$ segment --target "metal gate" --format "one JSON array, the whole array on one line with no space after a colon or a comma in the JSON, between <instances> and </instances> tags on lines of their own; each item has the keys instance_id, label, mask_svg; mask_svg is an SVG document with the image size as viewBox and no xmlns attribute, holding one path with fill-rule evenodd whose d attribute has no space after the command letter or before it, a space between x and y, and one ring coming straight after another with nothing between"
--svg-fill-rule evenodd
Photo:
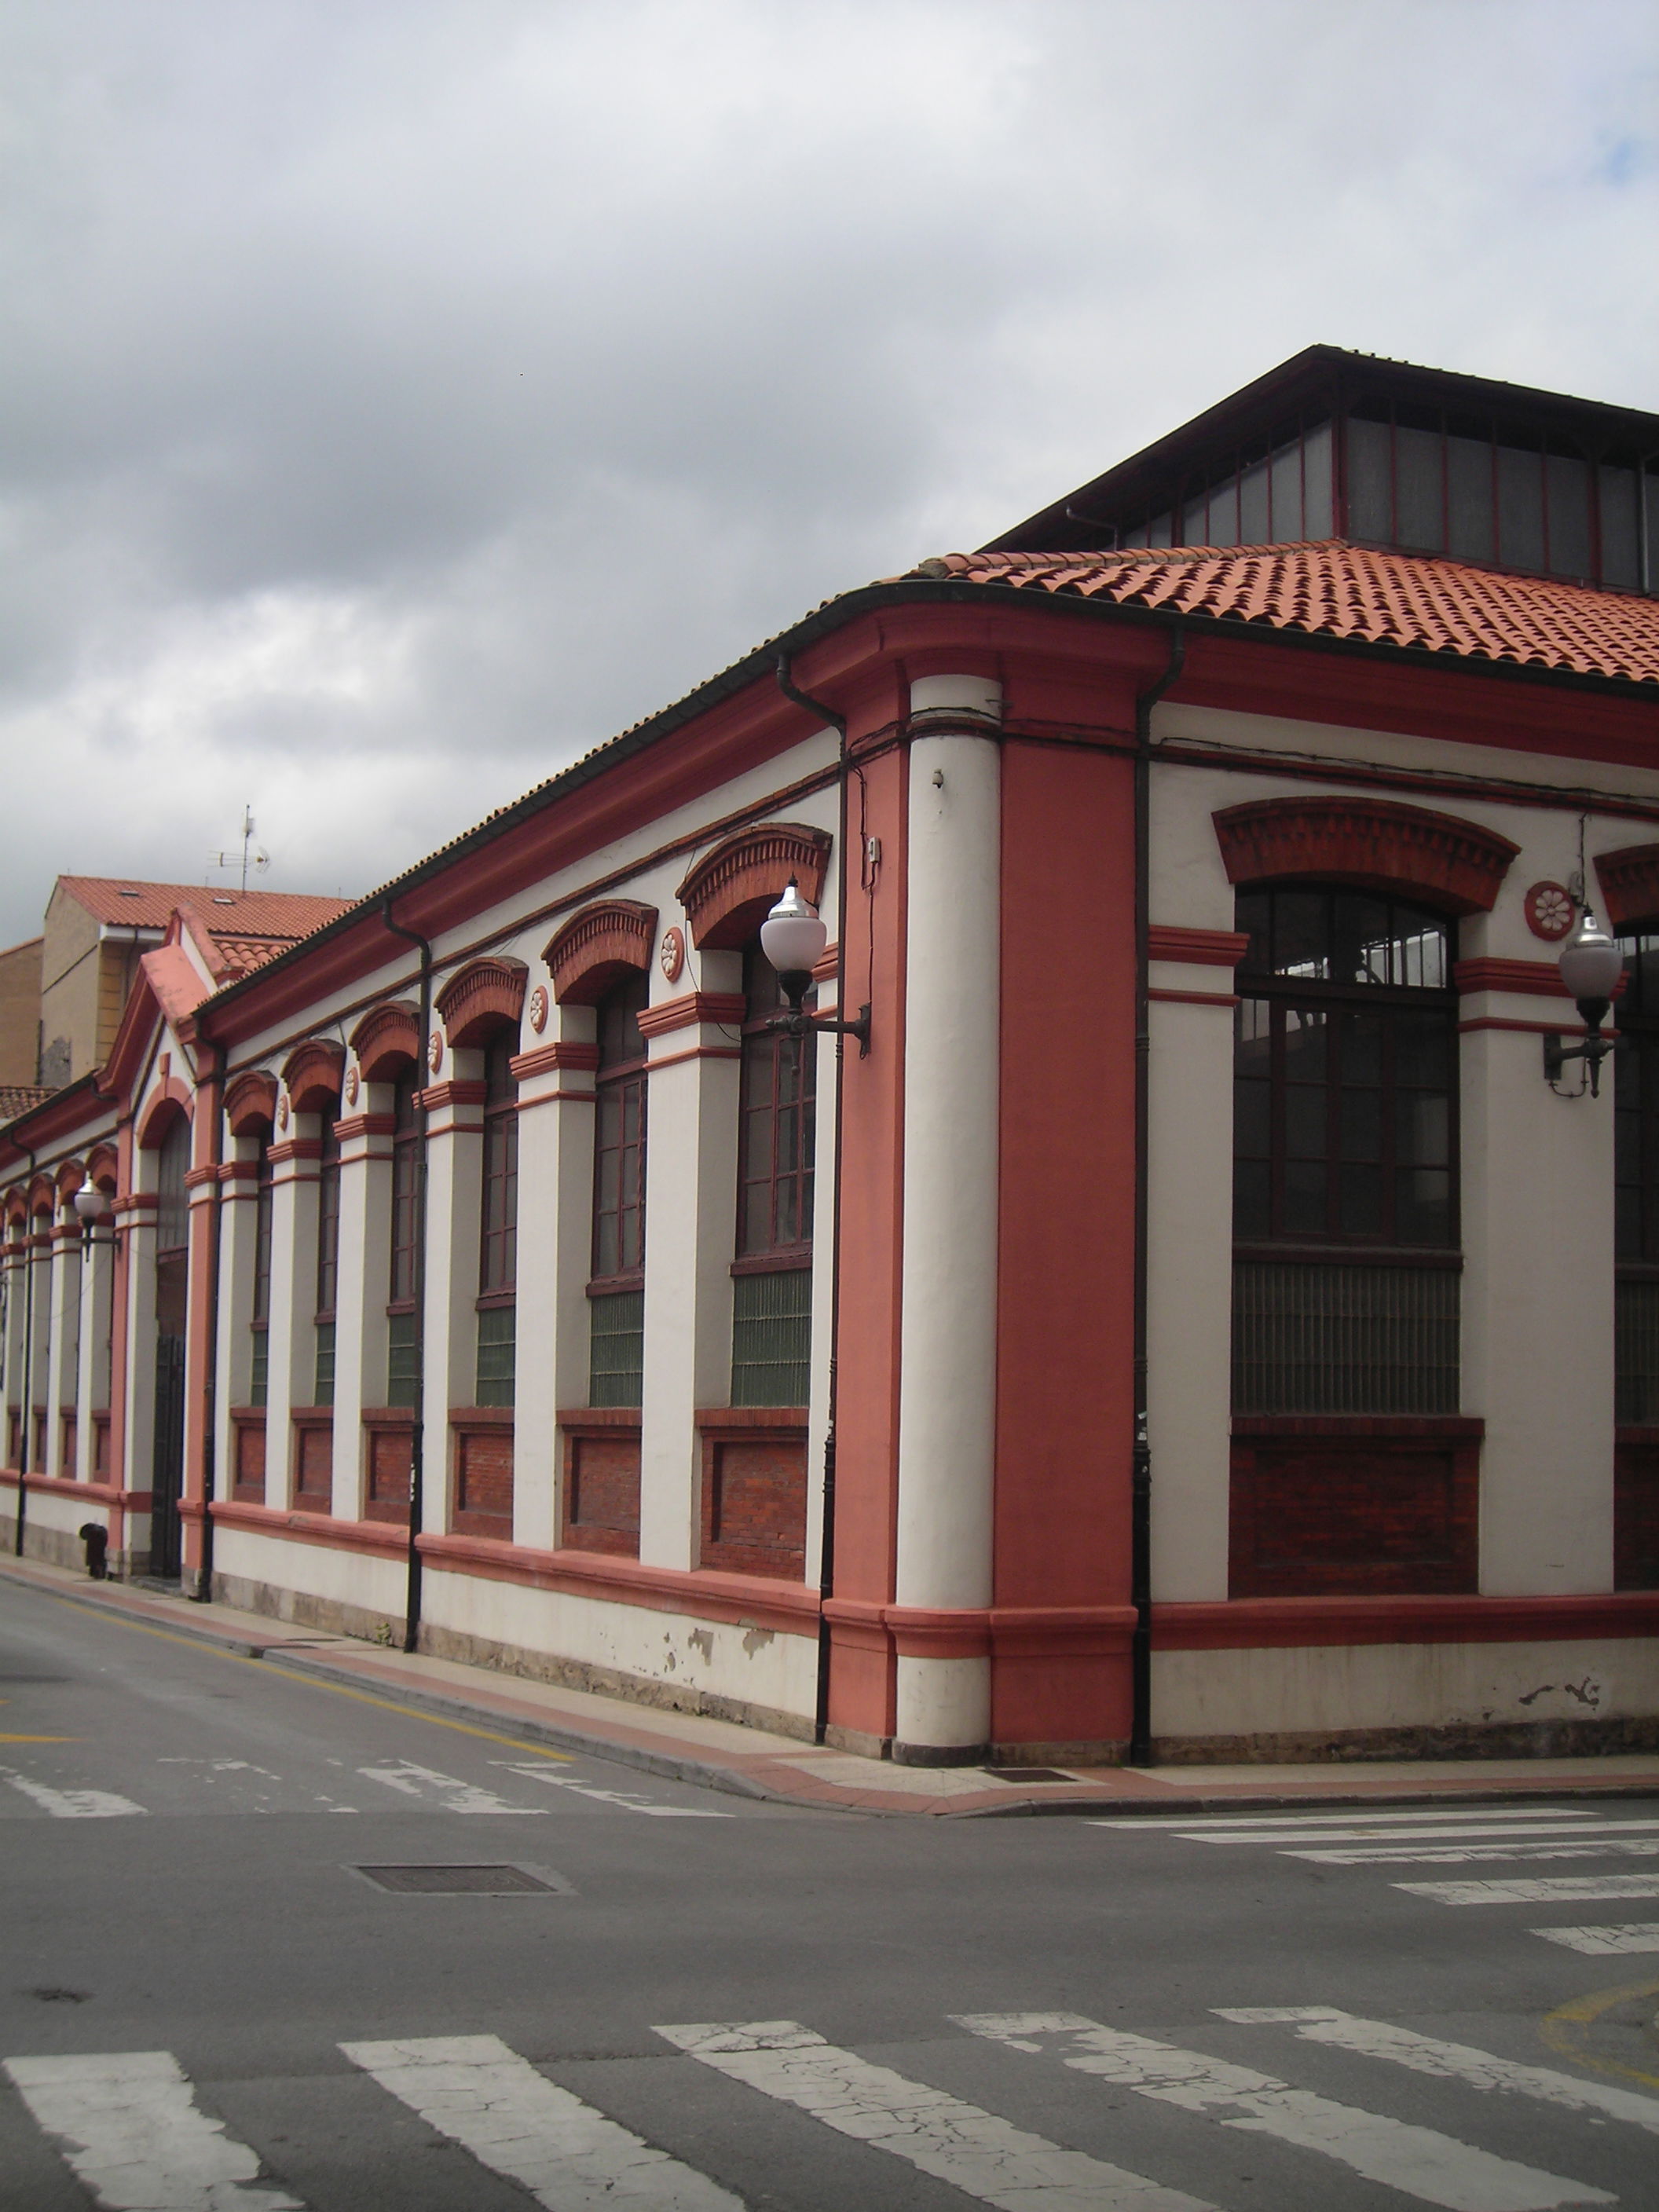
<instances>
[{"instance_id":1,"label":"metal gate","mask_svg":"<svg viewBox=\"0 0 1659 2212\"><path fill-rule=\"evenodd\" d=\"M149 1572L166 1580L179 1577L181 1571L181 1522L179 1510L183 1474L185 1347L183 1336L162 1333L157 1336L155 1380L155 1425L152 1482L153 1492Z\"/></svg>"}]
</instances>

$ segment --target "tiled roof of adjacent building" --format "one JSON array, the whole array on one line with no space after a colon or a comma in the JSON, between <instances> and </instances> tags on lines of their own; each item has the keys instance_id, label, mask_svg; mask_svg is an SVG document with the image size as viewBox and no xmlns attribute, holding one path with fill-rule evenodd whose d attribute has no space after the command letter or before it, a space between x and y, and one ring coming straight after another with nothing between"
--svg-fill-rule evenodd
<instances>
[{"instance_id":1,"label":"tiled roof of adjacent building","mask_svg":"<svg viewBox=\"0 0 1659 2212\"><path fill-rule=\"evenodd\" d=\"M49 1088L19 1085L0 1085L0 1123L5 1122L41 1103L52 1094Z\"/></svg>"},{"instance_id":2,"label":"tiled roof of adjacent building","mask_svg":"<svg viewBox=\"0 0 1659 2212\"><path fill-rule=\"evenodd\" d=\"M1194 547L1050 554L1026 551L953 554L921 563L909 577L1012 587L1196 617L1577 674L1659 684L1659 600L1640 595L1329 541L1224 549Z\"/></svg>"},{"instance_id":3,"label":"tiled roof of adjacent building","mask_svg":"<svg viewBox=\"0 0 1659 2212\"><path fill-rule=\"evenodd\" d=\"M177 907L190 907L201 915L217 937L223 931L237 939L294 941L304 937L346 910L354 902L313 895L266 890L216 890L209 886L156 883L126 878L102 878L65 875L58 878L58 884L100 923L163 928Z\"/></svg>"}]
</instances>

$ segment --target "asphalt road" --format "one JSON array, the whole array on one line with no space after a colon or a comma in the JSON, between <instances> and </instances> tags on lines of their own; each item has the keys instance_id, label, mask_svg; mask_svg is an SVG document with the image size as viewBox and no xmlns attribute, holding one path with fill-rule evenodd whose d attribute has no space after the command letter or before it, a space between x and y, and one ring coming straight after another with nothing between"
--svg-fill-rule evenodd
<instances>
[{"instance_id":1,"label":"asphalt road","mask_svg":"<svg viewBox=\"0 0 1659 2212\"><path fill-rule=\"evenodd\" d=\"M946 2212L977 2203L1030 2212L1363 2212L1425 2203L1485 2212L1583 2203L1659 2206L1659 1801L1233 1821L878 1819L750 1803L420 1714L9 1585L0 1588L0 2203L7 2212L68 2212L92 2203L160 2212L523 2212L524 2206ZM505 1867L515 1893L388 1892L362 1869Z\"/></svg>"}]
</instances>

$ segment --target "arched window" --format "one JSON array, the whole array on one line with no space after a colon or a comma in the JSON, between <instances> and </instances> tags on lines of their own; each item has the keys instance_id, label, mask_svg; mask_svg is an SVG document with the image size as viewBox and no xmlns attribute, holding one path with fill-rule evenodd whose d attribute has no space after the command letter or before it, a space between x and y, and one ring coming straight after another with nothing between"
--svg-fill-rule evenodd
<instances>
[{"instance_id":1,"label":"arched window","mask_svg":"<svg viewBox=\"0 0 1659 2212\"><path fill-rule=\"evenodd\" d=\"M783 1003L775 972L755 942L744 953L745 1014L743 1029L732 1395L733 1406L801 1406L806 1404L809 1387L814 1169L816 1039L790 1036L767 1026Z\"/></svg>"},{"instance_id":2,"label":"arched window","mask_svg":"<svg viewBox=\"0 0 1659 2212\"><path fill-rule=\"evenodd\" d=\"M388 1360L386 1404L393 1407L413 1408L418 1401L420 1340L418 1307L422 1287L422 1208L419 1179L420 1160L417 1076L412 1071L399 1077L394 1085L389 1265L387 1291Z\"/></svg>"},{"instance_id":3,"label":"arched window","mask_svg":"<svg viewBox=\"0 0 1659 2212\"><path fill-rule=\"evenodd\" d=\"M183 1115L174 1115L163 1136L156 1162L155 1349L150 1572L167 1578L179 1573L180 1532L178 1507L183 1474L186 1314L188 1275L188 1205L185 1177L191 1158L191 1127Z\"/></svg>"},{"instance_id":4,"label":"arched window","mask_svg":"<svg viewBox=\"0 0 1659 2212\"><path fill-rule=\"evenodd\" d=\"M335 1124L335 1109L322 1115L318 1181L314 1384L313 1403L320 1407L334 1403L340 1209L340 1146Z\"/></svg>"},{"instance_id":5,"label":"arched window","mask_svg":"<svg viewBox=\"0 0 1659 2212\"><path fill-rule=\"evenodd\" d=\"M516 1037L502 1030L485 1047L482 1200L475 1403L480 1407L511 1407L514 1401L518 1147L517 1085L510 1066Z\"/></svg>"},{"instance_id":6,"label":"arched window","mask_svg":"<svg viewBox=\"0 0 1659 2212\"><path fill-rule=\"evenodd\" d=\"M642 1396L647 1098L647 1044L638 1023L648 1000L648 976L638 971L626 976L605 996L598 1007L592 1274L588 1288L590 1322L590 1404L595 1407L639 1406Z\"/></svg>"},{"instance_id":7,"label":"arched window","mask_svg":"<svg viewBox=\"0 0 1659 2212\"><path fill-rule=\"evenodd\" d=\"M269 1348L273 1213L273 1169L270 1156L270 1134L268 1126L258 1133L252 1294L250 1328L252 1341L250 1405L263 1407L268 1403Z\"/></svg>"},{"instance_id":8,"label":"arched window","mask_svg":"<svg viewBox=\"0 0 1659 2212\"><path fill-rule=\"evenodd\" d=\"M1235 1063L1235 1410L1243 1413L1452 1414L1457 1408L1456 1000L1451 986L1455 925L1429 908L1352 889L1301 885L1240 891L1237 926L1250 940L1238 974Z\"/></svg>"}]
</instances>

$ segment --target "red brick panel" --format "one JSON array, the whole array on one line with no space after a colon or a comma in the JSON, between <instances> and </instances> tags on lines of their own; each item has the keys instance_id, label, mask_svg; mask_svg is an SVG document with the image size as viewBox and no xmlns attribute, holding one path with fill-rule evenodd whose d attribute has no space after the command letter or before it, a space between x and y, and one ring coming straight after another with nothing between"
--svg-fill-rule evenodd
<instances>
[{"instance_id":1,"label":"red brick panel","mask_svg":"<svg viewBox=\"0 0 1659 2212\"><path fill-rule=\"evenodd\" d=\"M1334 1595L1462 1594L1477 1589L1479 1442L1458 1432L1464 1425L1364 1421L1308 1422L1299 1434L1291 1423L1275 1435L1265 1421L1233 1438L1231 1470L1230 1595L1233 1598Z\"/></svg>"},{"instance_id":2,"label":"red brick panel","mask_svg":"<svg viewBox=\"0 0 1659 2212\"><path fill-rule=\"evenodd\" d=\"M560 1542L564 1548L635 1559L639 1556L641 1452L638 1433L614 1432L571 1436L567 1438L564 1512Z\"/></svg>"},{"instance_id":3,"label":"red brick panel","mask_svg":"<svg viewBox=\"0 0 1659 2212\"><path fill-rule=\"evenodd\" d=\"M331 1509L331 1489L333 1428L331 1416L309 1414L295 1416L296 1432L295 1506L308 1512L328 1514Z\"/></svg>"},{"instance_id":4,"label":"red brick panel","mask_svg":"<svg viewBox=\"0 0 1659 2212\"><path fill-rule=\"evenodd\" d=\"M95 1411L92 1417L94 1424L94 1440L92 1472L94 1479L104 1480L107 1478L110 1464L111 1414L106 1411Z\"/></svg>"},{"instance_id":5,"label":"red brick panel","mask_svg":"<svg viewBox=\"0 0 1659 2212\"><path fill-rule=\"evenodd\" d=\"M60 1419L62 1436L61 1466L63 1474L69 1479L75 1479L77 1472L78 1431L78 1413L75 1407L60 1408Z\"/></svg>"},{"instance_id":6,"label":"red brick panel","mask_svg":"<svg viewBox=\"0 0 1659 2212\"><path fill-rule=\"evenodd\" d=\"M414 1427L412 1413L398 1418L378 1414L365 1417L367 1481L364 1518L406 1525L410 1509Z\"/></svg>"},{"instance_id":7,"label":"red brick panel","mask_svg":"<svg viewBox=\"0 0 1659 2212\"><path fill-rule=\"evenodd\" d=\"M452 1416L455 1437L454 1495L452 1532L511 1542L513 1533L514 1469L514 1431L511 1424L477 1424L466 1418Z\"/></svg>"},{"instance_id":8,"label":"red brick panel","mask_svg":"<svg viewBox=\"0 0 1659 2212\"><path fill-rule=\"evenodd\" d=\"M806 1506L806 1458L804 1436L755 1433L738 1437L705 1437L703 1455L701 1566L796 1581L804 1579Z\"/></svg>"},{"instance_id":9,"label":"red brick panel","mask_svg":"<svg viewBox=\"0 0 1659 2212\"><path fill-rule=\"evenodd\" d=\"M264 1499L266 1471L266 1419L262 1411L243 1415L232 1413L233 1440L232 1495L239 1502L263 1504Z\"/></svg>"},{"instance_id":10,"label":"red brick panel","mask_svg":"<svg viewBox=\"0 0 1659 2212\"><path fill-rule=\"evenodd\" d=\"M1619 1431L1615 1457L1614 1542L1614 1586L1616 1590L1659 1590L1659 1429Z\"/></svg>"}]
</instances>

